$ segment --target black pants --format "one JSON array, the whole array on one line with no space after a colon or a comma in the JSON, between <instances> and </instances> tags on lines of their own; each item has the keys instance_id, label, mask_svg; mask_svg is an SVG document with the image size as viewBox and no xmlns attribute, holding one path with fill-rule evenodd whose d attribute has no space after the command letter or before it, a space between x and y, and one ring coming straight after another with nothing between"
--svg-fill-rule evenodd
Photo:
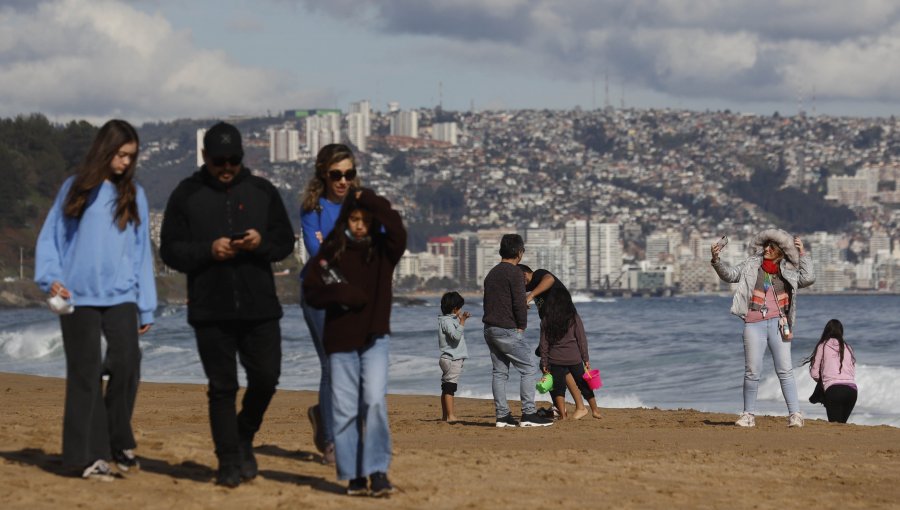
<instances>
[{"instance_id":1,"label":"black pants","mask_svg":"<svg viewBox=\"0 0 900 510\"><path fill-rule=\"evenodd\" d=\"M131 422L140 376L141 353L138 342L138 310L133 302L107 307L76 306L74 313L60 317L67 371L63 435L63 460L66 465L84 467L99 459L109 459L112 451L136 448ZM101 352L101 331L107 342L105 361ZM102 376L105 372L109 377L104 395Z\"/></svg>"},{"instance_id":2,"label":"black pants","mask_svg":"<svg viewBox=\"0 0 900 510\"><path fill-rule=\"evenodd\" d=\"M550 372L553 377L554 386L550 393L551 397L564 396L566 392L567 387L565 378L567 373L571 373L584 399L589 400L595 396L593 392L583 378L584 371L584 367L581 363L574 365L558 365L550 364L549 367ZM577 397L573 394L573 399Z\"/></svg>"},{"instance_id":3,"label":"black pants","mask_svg":"<svg viewBox=\"0 0 900 510\"><path fill-rule=\"evenodd\" d=\"M833 422L846 423L856 403L858 394L857 390L850 386L841 384L834 384L825 391L824 398L824 404L829 422Z\"/></svg>"},{"instance_id":4,"label":"black pants","mask_svg":"<svg viewBox=\"0 0 900 510\"><path fill-rule=\"evenodd\" d=\"M261 425L264 414L275 392L280 374L281 358L281 337L279 319L260 321L229 321L198 323L193 324L195 331L200 358L209 382L208 391L208 400L210 423L216 454L221 464L237 464L239 460L238 445L240 441L251 441ZM247 373L247 389L243 396L241 413L236 413L236 396L239 389L236 357Z\"/></svg>"}]
</instances>

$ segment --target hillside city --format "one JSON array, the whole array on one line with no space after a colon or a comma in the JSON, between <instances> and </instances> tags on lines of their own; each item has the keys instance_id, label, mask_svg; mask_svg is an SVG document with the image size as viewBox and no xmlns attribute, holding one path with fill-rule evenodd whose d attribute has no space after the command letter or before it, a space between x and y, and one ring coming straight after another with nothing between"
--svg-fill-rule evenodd
<instances>
[{"instance_id":1,"label":"hillside city","mask_svg":"<svg viewBox=\"0 0 900 510\"><path fill-rule=\"evenodd\" d=\"M782 228L802 238L815 263L818 280L809 292L897 292L900 288L900 191L896 188L900 161L900 132L897 119L832 117L807 114L761 116L722 111L644 110L617 108L592 109L444 112L440 107L403 110L394 102L384 112L373 110L368 101L358 101L346 113L336 109L292 110L261 118L231 117L244 134L248 166L276 183L296 217L299 196L311 174L316 151L329 142L349 143L359 155L357 164L365 185L391 200L413 233L425 234L418 243L412 241L395 274L397 284L410 290L436 280L441 288L478 289L487 271L498 262L499 237L517 231L526 241L525 265L550 270L573 290L607 294L659 294L716 292L728 289L709 266L710 246L724 234L730 239L722 257L733 264L745 259L751 237L764 228ZM205 122L193 121L196 137L169 135L165 125L157 125L142 143L141 180L165 168L193 169L202 162L198 154ZM152 224L157 237L162 207L157 205ZM151 197L151 204L164 203L165 197ZM301 242L296 257L305 260Z\"/></svg>"}]
</instances>

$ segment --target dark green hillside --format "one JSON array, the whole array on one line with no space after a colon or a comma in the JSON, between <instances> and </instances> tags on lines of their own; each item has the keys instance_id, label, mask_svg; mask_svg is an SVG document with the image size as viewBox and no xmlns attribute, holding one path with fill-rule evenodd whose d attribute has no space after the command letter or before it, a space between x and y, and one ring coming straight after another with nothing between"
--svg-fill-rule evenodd
<instances>
[{"instance_id":1,"label":"dark green hillside","mask_svg":"<svg viewBox=\"0 0 900 510\"><path fill-rule=\"evenodd\" d=\"M26 273L30 275L35 237L60 185L83 158L98 128L83 121L54 126L44 115L35 114L11 119L0 119L0 276L10 276L18 273L20 248L23 248L27 266Z\"/></svg>"}]
</instances>

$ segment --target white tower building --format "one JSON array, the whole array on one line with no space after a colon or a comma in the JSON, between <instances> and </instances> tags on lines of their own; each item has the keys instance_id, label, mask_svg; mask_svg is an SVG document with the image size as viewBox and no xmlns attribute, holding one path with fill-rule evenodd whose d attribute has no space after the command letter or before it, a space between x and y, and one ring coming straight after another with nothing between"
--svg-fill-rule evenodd
<instances>
[{"instance_id":1,"label":"white tower building","mask_svg":"<svg viewBox=\"0 0 900 510\"><path fill-rule=\"evenodd\" d=\"M458 133L457 124L454 122L447 122L445 123L436 123L432 125L432 138L438 141L447 142L454 146L458 144Z\"/></svg>"},{"instance_id":2,"label":"white tower building","mask_svg":"<svg viewBox=\"0 0 900 510\"><path fill-rule=\"evenodd\" d=\"M401 111L394 114L390 120L390 134L393 136L398 136L414 138L418 138L418 112L414 110L410 111Z\"/></svg>"}]
</instances>

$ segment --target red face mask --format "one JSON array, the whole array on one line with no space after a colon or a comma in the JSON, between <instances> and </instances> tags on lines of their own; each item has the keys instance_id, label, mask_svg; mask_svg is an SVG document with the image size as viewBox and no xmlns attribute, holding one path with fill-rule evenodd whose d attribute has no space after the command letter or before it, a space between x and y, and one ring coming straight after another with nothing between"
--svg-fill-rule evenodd
<instances>
[{"instance_id":1,"label":"red face mask","mask_svg":"<svg viewBox=\"0 0 900 510\"><path fill-rule=\"evenodd\" d=\"M764 259L761 265L764 271L770 274L776 274L778 271L778 265L774 260Z\"/></svg>"}]
</instances>

